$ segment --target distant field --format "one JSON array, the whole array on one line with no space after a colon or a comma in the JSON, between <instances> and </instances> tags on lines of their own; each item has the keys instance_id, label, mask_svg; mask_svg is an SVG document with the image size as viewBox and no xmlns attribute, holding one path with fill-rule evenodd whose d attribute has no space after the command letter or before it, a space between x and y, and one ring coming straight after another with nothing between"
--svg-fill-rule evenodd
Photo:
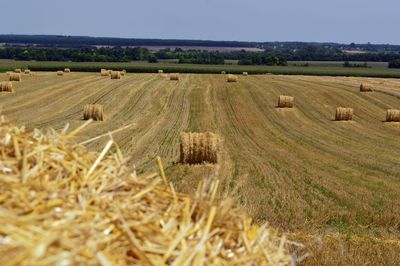
<instances>
[{"instance_id":1,"label":"distant field","mask_svg":"<svg viewBox=\"0 0 400 266\"><path fill-rule=\"evenodd\" d=\"M227 83L223 75L210 75L182 74L179 83L156 74L129 74L121 80L112 80L95 73L72 73L59 77L53 72L41 72L33 76L23 75L22 83L14 83L16 92L12 94L0 93L1 113L18 123L33 127L62 129L67 122L73 129L82 124L82 105L89 103L104 104L107 119L103 122L94 122L79 135L79 140L91 138L133 122L136 126L114 136L115 140L130 159L129 164L137 166L138 173L155 169L155 156L162 156L169 177L179 191L192 192L198 182L208 175L222 177L222 190L235 189L239 203L258 221L269 221L272 225L289 233L289 238L306 243L310 241L314 243L310 248L314 253L308 265L333 264L339 260L345 265L391 265L400 259L400 140L400 123L383 123L386 108L400 108L400 81L393 79L367 79L378 91L371 93L359 93L359 85L366 78L258 75L240 76L238 83ZM224 138L218 165L190 166L177 164L179 156L179 134L185 131L213 131ZM353 122L338 122L332 121L337 106L354 107L355 117ZM291 110L276 109L277 97L282 94L295 96L295 108ZM105 143L104 138L89 145L92 150L101 150ZM323 237L323 246L315 245L315 239ZM6 80L6 74L0 74L0 80ZM106 64L115 67L124 66L119 64Z\"/></svg>"},{"instance_id":2,"label":"distant field","mask_svg":"<svg viewBox=\"0 0 400 266\"><path fill-rule=\"evenodd\" d=\"M134 73L146 73L155 72L159 69L163 69L166 72L195 73L220 73L224 71L228 73L240 73L244 71L254 74L268 74L304 75L325 76L342 76L396 78L400 78L400 69L389 69L380 67L366 68L345 68L336 62L324 63L322 67L322 62L312 62L309 67L295 66L244 66L232 64L233 65L205 65L183 64L178 64L171 62L165 62L152 64L145 62L115 63L110 63L86 62L82 63L72 62L44 62L22 61L0 60L0 71L4 72L18 68L29 68L35 71L54 71L63 69L67 67L74 71L89 72L98 72L101 68L114 69L125 69L129 72ZM384 63L376 63L377 66ZM333 65L326 66L328 63Z\"/></svg>"}]
</instances>

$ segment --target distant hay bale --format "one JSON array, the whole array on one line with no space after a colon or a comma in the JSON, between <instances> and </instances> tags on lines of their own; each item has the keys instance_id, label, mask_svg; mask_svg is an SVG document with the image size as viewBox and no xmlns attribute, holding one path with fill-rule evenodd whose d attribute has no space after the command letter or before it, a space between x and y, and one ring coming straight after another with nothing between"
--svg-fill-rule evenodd
<instances>
[{"instance_id":1,"label":"distant hay bale","mask_svg":"<svg viewBox=\"0 0 400 266\"><path fill-rule=\"evenodd\" d=\"M32 72L28 69L25 69L24 72L26 74L30 74Z\"/></svg>"},{"instance_id":2,"label":"distant hay bale","mask_svg":"<svg viewBox=\"0 0 400 266\"><path fill-rule=\"evenodd\" d=\"M180 163L185 164L195 164L210 163L214 164L218 162L218 154L220 142L218 135L209 132L201 133L192 133L182 133L180 137Z\"/></svg>"},{"instance_id":3,"label":"distant hay bale","mask_svg":"<svg viewBox=\"0 0 400 266\"><path fill-rule=\"evenodd\" d=\"M227 73L225 71L221 71L221 74L225 75Z\"/></svg>"},{"instance_id":4,"label":"distant hay bale","mask_svg":"<svg viewBox=\"0 0 400 266\"><path fill-rule=\"evenodd\" d=\"M178 81L179 79L179 74L177 73L174 73L170 74L170 80L173 80Z\"/></svg>"},{"instance_id":5,"label":"distant hay bale","mask_svg":"<svg viewBox=\"0 0 400 266\"><path fill-rule=\"evenodd\" d=\"M9 80L10 81L15 81L19 82L22 81L21 76L19 73L10 73Z\"/></svg>"},{"instance_id":6,"label":"distant hay bale","mask_svg":"<svg viewBox=\"0 0 400 266\"><path fill-rule=\"evenodd\" d=\"M20 69L15 69L14 72L17 73L21 73L23 71Z\"/></svg>"},{"instance_id":7,"label":"distant hay bale","mask_svg":"<svg viewBox=\"0 0 400 266\"><path fill-rule=\"evenodd\" d=\"M118 71L112 71L110 77L111 75L111 79L121 79L121 73Z\"/></svg>"},{"instance_id":8,"label":"distant hay bale","mask_svg":"<svg viewBox=\"0 0 400 266\"><path fill-rule=\"evenodd\" d=\"M103 105L97 104L88 104L84 106L84 110L83 119L86 120L92 119L96 121L103 121L104 119L104 112Z\"/></svg>"},{"instance_id":9,"label":"distant hay bale","mask_svg":"<svg viewBox=\"0 0 400 266\"><path fill-rule=\"evenodd\" d=\"M164 73L164 71L160 69L161 70L158 70L159 75L160 74Z\"/></svg>"},{"instance_id":10,"label":"distant hay bale","mask_svg":"<svg viewBox=\"0 0 400 266\"><path fill-rule=\"evenodd\" d=\"M7 76L10 76L12 72L8 71L6 73Z\"/></svg>"},{"instance_id":11,"label":"distant hay bale","mask_svg":"<svg viewBox=\"0 0 400 266\"><path fill-rule=\"evenodd\" d=\"M65 68L64 71L66 73L70 73L72 71L68 68Z\"/></svg>"},{"instance_id":12,"label":"distant hay bale","mask_svg":"<svg viewBox=\"0 0 400 266\"><path fill-rule=\"evenodd\" d=\"M7 81L5 82L0 82L0 91L3 92L14 92L13 87L13 86L12 82L7 82Z\"/></svg>"},{"instance_id":13,"label":"distant hay bale","mask_svg":"<svg viewBox=\"0 0 400 266\"><path fill-rule=\"evenodd\" d=\"M101 72L101 76L109 76L109 71L105 69L101 69L100 74Z\"/></svg>"},{"instance_id":14,"label":"distant hay bale","mask_svg":"<svg viewBox=\"0 0 400 266\"><path fill-rule=\"evenodd\" d=\"M388 109L386 115L386 122L400 122L400 109Z\"/></svg>"},{"instance_id":15,"label":"distant hay bale","mask_svg":"<svg viewBox=\"0 0 400 266\"><path fill-rule=\"evenodd\" d=\"M64 72L62 71L57 71L57 75L59 76L63 76L64 74Z\"/></svg>"},{"instance_id":16,"label":"distant hay bale","mask_svg":"<svg viewBox=\"0 0 400 266\"><path fill-rule=\"evenodd\" d=\"M360 87L360 92L369 92L373 91L373 89L371 85L363 84L361 84Z\"/></svg>"},{"instance_id":17,"label":"distant hay bale","mask_svg":"<svg viewBox=\"0 0 400 266\"><path fill-rule=\"evenodd\" d=\"M352 120L354 111L353 112L353 108L349 108L339 107L336 109L335 120L338 121L347 121Z\"/></svg>"},{"instance_id":18,"label":"distant hay bale","mask_svg":"<svg viewBox=\"0 0 400 266\"><path fill-rule=\"evenodd\" d=\"M244 76L248 76L248 72L243 72L242 75Z\"/></svg>"},{"instance_id":19,"label":"distant hay bale","mask_svg":"<svg viewBox=\"0 0 400 266\"><path fill-rule=\"evenodd\" d=\"M126 70L122 70L121 73L122 76L124 76L128 73L127 72Z\"/></svg>"},{"instance_id":20,"label":"distant hay bale","mask_svg":"<svg viewBox=\"0 0 400 266\"><path fill-rule=\"evenodd\" d=\"M278 101L278 107L281 108L293 108L294 104L294 97L290 96L288 96L280 95Z\"/></svg>"},{"instance_id":21,"label":"distant hay bale","mask_svg":"<svg viewBox=\"0 0 400 266\"><path fill-rule=\"evenodd\" d=\"M237 82L238 81L238 77L236 75L228 74L227 81L228 82Z\"/></svg>"}]
</instances>

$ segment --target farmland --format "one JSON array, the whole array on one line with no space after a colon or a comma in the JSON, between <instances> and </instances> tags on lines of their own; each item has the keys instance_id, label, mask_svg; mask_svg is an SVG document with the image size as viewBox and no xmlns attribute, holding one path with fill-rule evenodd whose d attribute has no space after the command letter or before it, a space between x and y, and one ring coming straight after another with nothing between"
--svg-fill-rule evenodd
<instances>
[{"instance_id":1,"label":"farmland","mask_svg":"<svg viewBox=\"0 0 400 266\"><path fill-rule=\"evenodd\" d=\"M106 118L104 122L93 122L77 137L80 142L134 122L132 127L113 136L124 153L130 157L129 163L142 173L156 169L155 158L159 154L163 159L169 177L179 191L191 193L204 176L218 176L222 181L222 191L232 190L239 203L257 222L268 221L274 226L288 232L291 239L314 243L307 247L315 253L308 263L334 263L338 256L342 256L344 264L392 264L400 259L400 226L400 123L384 123L386 108L400 108L400 80L392 79L349 77L328 77L265 75L240 76L238 83L227 83L225 75L205 74L180 74L180 81L171 81L167 78L156 74L127 74L122 80L112 80L97 73L70 73L60 77L54 72L37 72L34 76L22 75L23 81L14 85L16 92L12 94L2 93L0 99L3 114L17 123L31 127L63 129L67 122L73 129L83 124L82 115L83 104L103 104ZM224 138L218 165L187 166L179 164L179 134L185 131L201 132L210 130ZM354 107L354 121L344 122L333 121L337 106ZM276 109L279 94L294 96L295 109ZM360 94L359 85L363 82L371 83L377 91ZM100 139L87 145L91 150L101 150L107 139ZM400 76L399 72L380 69L356 69L353 71L370 71L376 73L393 73ZM230 66L239 71L252 71L252 67ZM313 242L323 236L323 247ZM62 65L74 69L76 62ZM0 81L6 80L6 73L0 75ZM130 67L119 63L113 67ZM62 67L54 63L48 63L53 67ZM154 69L161 68L161 64L155 64ZM81 65L93 67L89 62Z\"/></svg>"}]
</instances>

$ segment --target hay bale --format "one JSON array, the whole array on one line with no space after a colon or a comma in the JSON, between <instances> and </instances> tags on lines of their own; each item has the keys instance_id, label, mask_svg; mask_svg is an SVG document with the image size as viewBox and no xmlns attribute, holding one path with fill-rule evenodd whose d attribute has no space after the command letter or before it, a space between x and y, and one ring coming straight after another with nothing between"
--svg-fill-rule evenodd
<instances>
[{"instance_id":1,"label":"hay bale","mask_svg":"<svg viewBox=\"0 0 400 266\"><path fill-rule=\"evenodd\" d=\"M105 69L101 69L100 74L101 72L101 76L109 76L109 71Z\"/></svg>"},{"instance_id":2,"label":"hay bale","mask_svg":"<svg viewBox=\"0 0 400 266\"><path fill-rule=\"evenodd\" d=\"M21 73L23 71L20 69L16 69L15 68L14 73Z\"/></svg>"},{"instance_id":3,"label":"hay bale","mask_svg":"<svg viewBox=\"0 0 400 266\"><path fill-rule=\"evenodd\" d=\"M24 72L26 74L31 74L31 71L29 69L25 69Z\"/></svg>"},{"instance_id":4,"label":"hay bale","mask_svg":"<svg viewBox=\"0 0 400 266\"><path fill-rule=\"evenodd\" d=\"M388 109L386 115L386 122L400 122L400 109Z\"/></svg>"},{"instance_id":5,"label":"hay bale","mask_svg":"<svg viewBox=\"0 0 400 266\"><path fill-rule=\"evenodd\" d=\"M159 75L160 74L164 73L164 71L160 69L161 70L158 70Z\"/></svg>"},{"instance_id":6,"label":"hay bale","mask_svg":"<svg viewBox=\"0 0 400 266\"><path fill-rule=\"evenodd\" d=\"M122 70L121 73L122 76L124 76L128 73L127 72L126 70Z\"/></svg>"},{"instance_id":7,"label":"hay bale","mask_svg":"<svg viewBox=\"0 0 400 266\"><path fill-rule=\"evenodd\" d=\"M242 75L244 76L248 76L248 72L243 72Z\"/></svg>"},{"instance_id":8,"label":"hay bale","mask_svg":"<svg viewBox=\"0 0 400 266\"><path fill-rule=\"evenodd\" d=\"M3 92L14 92L13 87L13 86L12 82L7 82L7 81L5 82L0 82L0 91Z\"/></svg>"},{"instance_id":9,"label":"hay bale","mask_svg":"<svg viewBox=\"0 0 400 266\"><path fill-rule=\"evenodd\" d=\"M225 75L227 73L225 71L221 71L221 74Z\"/></svg>"},{"instance_id":10,"label":"hay bale","mask_svg":"<svg viewBox=\"0 0 400 266\"><path fill-rule=\"evenodd\" d=\"M214 164L218 162L218 157L219 145L220 141L218 135L209 132L201 133L192 133L182 133L180 137L180 163L185 164L195 164L210 163Z\"/></svg>"},{"instance_id":11,"label":"hay bale","mask_svg":"<svg viewBox=\"0 0 400 266\"><path fill-rule=\"evenodd\" d=\"M336 110L335 119L337 121L347 121L352 120L354 111L353 112L353 108L338 107Z\"/></svg>"},{"instance_id":12,"label":"hay bale","mask_svg":"<svg viewBox=\"0 0 400 266\"><path fill-rule=\"evenodd\" d=\"M170 76L170 80L173 80L178 81L179 79L179 74L177 73L171 73Z\"/></svg>"},{"instance_id":13,"label":"hay bale","mask_svg":"<svg viewBox=\"0 0 400 266\"><path fill-rule=\"evenodd\" d=\"M236 75L228 74L227 81L227 82L231 83L229 82L237 82L238 81L238 77Z\"/></svg>"},{"instance_id":14,"label":"hay bale","mask_svg":"<svg viewBox=\"0 0 400 266\"><path fill-rule=\"evenodd\" d=\"M21 76L19 73L10 73L9 80L10 81L15 81L19 82L22 81Z\"/></svg>"},{"instance_id":15,"label":"hay bale","mask_svg":"<svg viewBox=\"0 0 400 266\"><path fill-rule=\"evenodd\" d=\"M370 85L365 84L361 84L360 87L360 92L371 92L373 91L373 87Z\"/></svg>"},{"instance_id":16,"label":"hay bale","mask_svg":"<svg viewBox=\"0 0 400 266\"><path fill-rule=\"evenodd\" d=\"M104 119L104 112L103 105L97 104L88 104L84 106L83 119L86 120L92 119L96 121L103 121Z\"/></svg>"},{"instance_id":17,"label":"hay bale","mask_svg":"<svg viewBox=\"0 0 400 266\"><path fill-rule=\"evenodd\" d=\"M124 157L115 142L110 139L105 147L99 147L103 152L91 152L84 146L75 143L73 137L79 130L73 130L71 134L56 134L55 130L49 131L22 129L0 118L0 149L1 175L0 181L1 209L0 213L1 239L0 251L2 264L17 265L238 265L289 265L294 262L290 249L290 242L267 224L258 225L229 198L224 190L220 190L218 177L204 178L194 194L176 193L172 184L164 174L164 168L159 160L159 173L136 176L128 159Z\"/></svg>"},{"instance_id":18,"label":"hay bale","mask_svg":"<svg viewBox=\"0 0 400 266\"><path fill-rule=\"evenodd\" d=\"M294 97L290 96L288 96L280 95L278 101L278 107L281 108L293 108L294 104Z\"/></svg>"},{"instance_id":19,"label":"hay bale","mask_svg":"<svg viewBox=\"0 0 400 266\"><path fill-rule=\"evenodd\" d=\"M65 68L64 71L66 73L70 73L72 71L68 68Z\"/></svg>"},{"instance_id":20,"label":"hay bale","mask_svg":"<svg viewBox=\"0 0 400 266\"><path fill-rule=\"evenodd\" d=\"M62 71L57 71L57 76L63 76L64 74L64 72Z\"/></svg>"},{"instance_id":21,"label":"hay bale","mask_svg":"<svg viewBox=\"0 0 400 266\"><path fill-rule=\"evenodd\" d=\"M121 72L117 71L112 71L110 75L111 77L111 79L121 79Z\"/></svg>"}]
</instances>

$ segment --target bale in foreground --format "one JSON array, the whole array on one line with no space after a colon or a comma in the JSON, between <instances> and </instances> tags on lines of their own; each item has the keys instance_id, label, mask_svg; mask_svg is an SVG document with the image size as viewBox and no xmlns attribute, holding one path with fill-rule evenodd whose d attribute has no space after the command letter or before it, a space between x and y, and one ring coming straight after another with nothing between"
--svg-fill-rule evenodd
<instances>
[{"instance_id":1,"label":"bale in foreground","mask_svg":"<svg viewBox=\"0 0 400 266\"><path fill-rule=\"evenodd\" d=\"M0 203L0 265L198 265L289 265L291 261L287 241L266 225L260 227L253 225L250 218L233 207L232 200L217 195L219 181L208 181L201 184L195 195L175 193L172 184L168 182L160 162L161 177L157 174L140 177L130 171L116 144L111 139L100 154L87 151L85 147L71 142L78 129L66 135L50 131L46 134L38 130L28 131L23 127L15 127L0 118ZM115 154L108 154L111 149L116 150Z\"/></svg>"},{"instance_id":2,"label":"bale in foreground","mask_svg":"<svg viewBox=\"0 0 400 266\"><path fill-rule=\"evenodd\" d=\"M179 79L179 74L177 73L173 73L171 74L170 75L170 80L178 81Z\"/></svg>"},{"instance_id":3,"label":"bale in foreground","mask_svg":"<svg viewBox=\"0 0 400 266\"><path fill-rule=\"evenodd\" d=\"M227 78L227 82L237 82L238 81L238 77L236 75L228 74Z\"/></svg>"},{"instance_id":4,"label":"bale in foreground","mask_svg":"<svg viewBox=\"0 0 400 266\"><path fill-rule=\"evenodd\" d=\"M7 81L5 82L0 82L0 92L14 92L13 86L12 82L7 82Z\"/></svg>"},{"instance_id":5,"label":"bale in foreground","mask_svg":"<svg viewBox=\"0 0 400 266\"><path fill-rule=\"evenodd\" d=\"M214 164L218 162L218 154L220 142L218 135L209 132L201 133L192 133L182 133L180 137L180 163L185 164L195 164L210 163Z\"/></svg>"},{"instance_id":6,"label":"bale in foreground","mask_svg":"<svg viewBox=\"0 0 400 266\"><path fill-rule=\"evenodd\" d=\"M353 112L353 108L349 108L339 107L336 110L335 117L335 121L347 121L352 120L354 111Z\"/></svg>"},{"instance_id":7,"label":"bale in foreground","mask_svg":"<svg viewBox=\"0 0 400 266\"><path fill-rule=\"evenodd\" d=\"M400 122L400 109L388 109L386 115L386 122Z\"/></svg>"},{"instance_id":8,"label":"bale in foreground","mask_svg":"<svg viewBox=\"0 0 400 266\"><path fill-rule=\"evenodd\" d=\"M370 85L365 84L361 84L360 87L360 92L372 92L373 90L372 86Z\"/></svg>"},{"instance_id":9,"label":"bale in foreground","mask_svg":"<svg viewBox=\"0 0 400 266\"><path fill-rule=\"evenodd\" d=\"M98 104L88 104L84 106L83 119L86 120L92 119L96 121L103 121L104 119L104 109L102 105Z\"/></svg>"},{"instance_id":10,"label":"bale in foreground","mask_svg":"<svg viewBox=\"0 0 400 266\"><path fill-rule=\"evenodd\" d=\"M278 101L278 107L281 108L293 108L294 104L294 97L290 96L288 96L280 95Z\"/></svg>"}]
</instances>

